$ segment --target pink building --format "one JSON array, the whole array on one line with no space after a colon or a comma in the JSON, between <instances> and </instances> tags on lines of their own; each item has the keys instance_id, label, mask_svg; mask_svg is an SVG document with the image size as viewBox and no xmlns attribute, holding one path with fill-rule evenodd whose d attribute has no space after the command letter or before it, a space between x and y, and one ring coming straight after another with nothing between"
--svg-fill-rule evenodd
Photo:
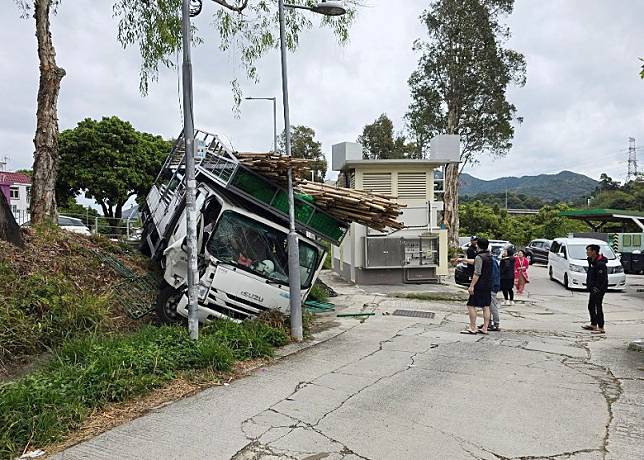
<instances>
[{"instance_id":1,"label":"pink building","mask_svg":"<svg viewBox=\"0 0 644 460\"><path fill-rule=\"evenodd\" d=\"M29 220L29 212L31 189L31 178L26 174L14 172L6 172L0 171L0 192L4 194L11 208L13 214L19 224L21 224Z\"/></svg>"}]
</instances>

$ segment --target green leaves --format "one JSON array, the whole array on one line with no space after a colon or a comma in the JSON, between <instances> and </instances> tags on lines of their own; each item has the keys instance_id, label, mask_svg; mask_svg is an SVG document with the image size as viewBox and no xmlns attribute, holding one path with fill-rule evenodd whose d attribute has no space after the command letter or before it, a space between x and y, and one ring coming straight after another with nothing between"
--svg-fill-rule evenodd
<instances>
[{"instance_id":1,"label":"green leaves","mask_svg":"<svg viewBox=\"0 0 644 460\"><path fill-rule=\"evenodd\" d=\"M119 20L117 38L123 47L138 46L142 59L140 73L140 91L146 95L150 83L157 80L160 67L173 67L173 55L181 49L181 22L180 18L181 0L116 0L113 8L114 16ZM242 67L247 77L255 83L259 80L256 62L272 49L279 48L279 25L277 9L277 2L264 0L249 0L242 11L236 11L235 6L244 5L240 2L205 2L203 15L213 11L213 22L219 36L219 46L222 51L234 50L238 60L236 64ZM313 13L290 9L286 9L286 41L289 50L294 51L298 46L301 33L313 27L313 19L320 19L320 26L330 28L341 45L348 41L348 30L355 17L357 0L351 0L346 2L349 7L347 15L335 18L318 16ZM317 0L295 0L288 2L294 4L314 6ZM193 26L193 43L197 44L203 41L196 35L197 29ZM239 94L235 94L235 104L239 105Z\"/></svg>"},{"instance_id":2,"label":"green leaves","mask_svg":"<svg viewBox=\"0 0 644 460\"><path fill-rule=\"evenodd\" d=\"M297 126L291 126L291 151L293 156L297 158L308 159L316 181L323 182L327 171L327 162L321 150L321 143L315 140L315 131L309 127L301 125ZM285 148L285 131L280 135L280 147L284 152ZM310 171L307 175L307 180L311 177Z\"/></svg>"},{"instance_id":3,"label":"green leaves","mask_svg":"<svg viewBox=\"0 0 644 460\"><path fill-rule=\"evenodd\" d=\"M409 129L416 137L420 150L426 153L429 141L436 133L460 134L462 138L462 159L465 164L478 162L478 155L485 152L499 156L505 155L509 151L514 132L513 123L517 108L506 100L506 89L511 82L521 87L525 82L525 57L520 53L502 46L510 35L509 29L500 23L500 16L511 13L514 0L435 0L421 18L427 27L428 42L418 40L413 47L422 53L416 70L409 79L412 100L406 117Z\"/></svg>"},{"instance_id":4,"label":"green leaves","mask_svg":"<svg viewBox=\"0 0 644 460\"><path fill-rule=\"evenodd\" d=\"M416 151L416 145L407 143L405 137L401 134L394 134L393 121L384 113L372 123L364 126L362 134L356 140L363 146L363 155L365 159L391 159L414 158L420 158Z\"/></svg>"},{"instance_id":5,"label":"green leaves","mask_svg":"<svg viewBox=\"0 0 644 460\"><path fill-rule=\"evenodd\" d=\"M105 117L100 121L86 119L78 123L76 128L64 131L59 136L59 149L60 160L56 188L58 202L63 203L81 191L86 191L87 196L93 198L102 206L105 215L113 217L133 194L143 198L149 190L169 150L169 144L159 136L136 131L131 124L116 117Z\"/></svg>"}]
</instances>

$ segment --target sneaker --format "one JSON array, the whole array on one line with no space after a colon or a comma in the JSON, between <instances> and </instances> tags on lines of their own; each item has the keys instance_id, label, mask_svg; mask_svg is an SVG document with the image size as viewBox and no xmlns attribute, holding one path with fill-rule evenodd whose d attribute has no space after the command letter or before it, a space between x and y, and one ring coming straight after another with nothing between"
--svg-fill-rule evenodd
<instances>
[{"instance_id":1,"label":"sneaker","mask_svg":"<svg viewBox=\"0 0 644 460\"><path fill-rule=\"evenodd\" d=\"M512 301L510 301L510 305L513 306L515 305L515 303L512 299Z\"/></svg>"},{"instance_id":2,"label":"sneaker","mask_svg":"<svg viewBox=\"0 0 644 460\"><path fill-rule=\"evenodd\" d=\"M488 331L494 331L496 332L501 331L500 326L496 325L493 325L488 328Z\"/></svg>"}]
</instances>

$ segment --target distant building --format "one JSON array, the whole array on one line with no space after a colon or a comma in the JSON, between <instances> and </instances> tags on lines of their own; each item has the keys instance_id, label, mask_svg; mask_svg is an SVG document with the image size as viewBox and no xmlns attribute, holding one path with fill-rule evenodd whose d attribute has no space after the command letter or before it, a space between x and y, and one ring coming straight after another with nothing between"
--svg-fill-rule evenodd
<instances>
[{"instance_id":1,"label":"distant building","mask_svg":"<svg viewBox=\"0 0 644 460\"><path fill-rule=\"evenodd\" d=\"M0 190L5 196L11 208L12 213L19 225L30 220L29 212L31 192L31 178L26 174L15 172L8 172L0 171Z\"/></svg>"}]
</instances>

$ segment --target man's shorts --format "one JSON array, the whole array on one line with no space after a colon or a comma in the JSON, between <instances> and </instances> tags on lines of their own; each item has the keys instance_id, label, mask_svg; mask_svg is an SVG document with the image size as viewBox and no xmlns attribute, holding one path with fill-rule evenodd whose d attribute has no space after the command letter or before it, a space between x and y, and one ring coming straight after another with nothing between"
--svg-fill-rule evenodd
<instances>
[{"instance_id":1,"label":"man's shorts","mask_svg":"<svg viewBox=\"0 0 644 460\"><path fill-rule=\"evenodd\" d=\"M469 296L468 303L467 301L467 306L472 306L478 308L489 307L491 303L491 291L488 290L484 291L480 291L474 290L474 294Z\"/></svg>"}]
</instances>

